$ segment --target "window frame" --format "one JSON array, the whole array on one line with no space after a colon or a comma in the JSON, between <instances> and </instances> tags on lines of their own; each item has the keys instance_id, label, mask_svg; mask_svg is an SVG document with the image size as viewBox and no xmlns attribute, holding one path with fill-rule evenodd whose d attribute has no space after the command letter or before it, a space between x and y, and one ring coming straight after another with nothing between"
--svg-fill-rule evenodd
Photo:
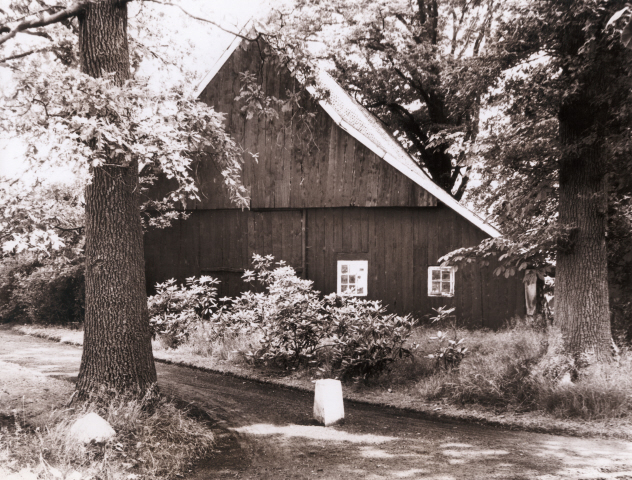
<instances>
[{"instance_id":1,"label":"window frame","mask_svg":"<svg viewBox=\"0 0 632 480\"><path fill-rule=\"evenodd\" d=\"M434 266L430 266L428 269L428 282L427 291L429 297L453 297L455 293L455 268L451 266L449 267ZM440 274L440 281L439 279L440 286L439 293L433 293L432 288L433 282L432 273L439 270ZM443 280L443 272L448 271L450 272L449 286L450 285L450 293L444 293L442 288L444 283L447 283L447 281ZM434 280L435 283L438 280Z\"/></svg>"},{"instance_id":2,"label":"window frame","mask_svg":"<svg viewBox=\"0 0 632 480\"><path fill-rule=\"evenodd\" d=\"M364 259L337 259L337 265L336 272L337 278L337 295L343 296L366 297L368 294L368 260ZM343 277L342 267L345 264L350 265L355 263L355 276L359 268L364 268L364 275L361 282L355 282L355 285L360 285L363 289L363 293L349 293L348 291L342 292L342 275ZM347 272L348 275L354 275L350 272ZM350 285L349 281L346 285Z\"/></svg>"}]
</instances>

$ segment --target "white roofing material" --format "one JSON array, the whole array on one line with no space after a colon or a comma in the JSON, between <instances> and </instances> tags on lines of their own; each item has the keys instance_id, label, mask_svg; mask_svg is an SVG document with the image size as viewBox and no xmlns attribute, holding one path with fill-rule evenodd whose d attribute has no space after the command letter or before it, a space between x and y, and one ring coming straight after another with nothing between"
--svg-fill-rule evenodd
<instances>
[{"instance_id":1,"label":"white roofing material","mask_svg":"<svg viewBox=\"0 0 632 480\"><path fill-rule=\"evenodd\" d=\"M461 204L448 193L433 182L401 145L385 128L378 119L351 97L331 76L324 72L320 72L317 80L329 93L328 98L320 101L320 105L330 116L336 124L377 155L450 208L492 237L502 236L499 231L476 214ZM203 91L220 69L241 43L241 38L235 37L227 49L201 81L196 91L196 97L200 96ZM315 89L308 87L308 91L313 94Z\"/></svg>"}]
</instances>

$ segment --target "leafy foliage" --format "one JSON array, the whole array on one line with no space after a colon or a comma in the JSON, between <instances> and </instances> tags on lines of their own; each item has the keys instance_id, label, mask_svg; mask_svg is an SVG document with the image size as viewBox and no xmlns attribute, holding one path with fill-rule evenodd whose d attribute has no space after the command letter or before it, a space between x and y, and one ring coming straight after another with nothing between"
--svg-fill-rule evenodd
<instances>
[{"instance_id":1,"label":"leafy foliage","mask_svg":"<svg viewBox=\"0 0 632 480\"><path fill-rule=\"evenodd\" d=\"M312 281L298 278L292 268L279 261L277 268L271 269L274 257L253 255L253 270L244 272L244 281L257 282L266 290L260 293L247 292L233 302L233 311L242 319L250 316L250 326L262 333L260 348L250 355L258 361L270 361L290 365L295 365L312 361L320 343L329 333L329 319L322 300L312 286Z\"/></svg>"},{"instance_id":2,"label":"leafy foliage","mask_svg":"<svg viewBox=\"0 0 632 480\"><path fill-rule=\"evenodd\" d=\"M223 130L223 117L204 104L185 97L176 91L155 94L140 81L130 81L123 87L119 87L109 78L97 79L69 69L53 71L45 77L30 69L16 76L17 88L13 99L4 109L16 114L5 116L4 129L22 132L22 138L30 144L26 156L34 167L44 164L71 165L79 171L105 165L118 165L124 167L136 161L146 183L153 183L159 173L175 181L177 188L161 199L148 201L145 205L145 212L154 211L164 214L157 217L149 216L149 225L164 226L166 221L183 215L173 208L199 198L192 170L194 160L214 161L219 167L232 200L242 206L247 206L247 193L240 180L241 168L241 149Z\"/></svg>"},{"instance_id":3,"label":"leafy foliage","mask_svg":"<svg viewBox=\"0 0 632 480\"><path fill-rule=\"evenodd\" d=\"M428 355L428 358L435 359L437 365L441 365L446 370L458 367L467 353L468 349L463 345L462 345L465 339L463 338L456 340L449 339L447 332L438 331L436 335L430 339L438 341L439 345L436 350L435 353ZM447 345L445 342L447 339Z\"/></svg>"},{"instance_id":4,"label":"leafy foliage","mask_svg":"<svg viewBox=\"0 0 632 480\"><path fill-rule=\"evenodd\" d=\"M441 260L450 264L477 262L484 264L497 259L496 273L510 276L526 269L535 269L540 277L559 274L555 267L560 254L568 255L582 237L587 241L577 220L559 219L564 206L584 198L590 199L597 217L607 218L607 234L604 239L607 246L611 317L619 334L630 338L632 283L630 279L631 200L630 139L631 114L630 105L632 54L620 43L619 29L629 22L629 12L624 1L600 3L578 0L560 2L540 0L527 4L508 5L489 48L504 54L507 67L497 79L496 86L483 100L488 112L476 142L481 161L474 170L481 183L469 193L478 208L488 213L490 222L501 225L505 238L488 240L476 247L453 252ZM593 191L586 190L579 197L560 199L559 188L567 173L580 167L582 157L595 169L594 178L603 180L603 185ZM570 123L581 132L574 138L562 137Z\"/></svg>"},{"instance_id":5,"label":"leafy foliage","mask_svg":"<svg viewBox=\"0 0 632 480\"><path fill-rule=\"evenodd\" d=\"M439 330L435 336L429 338L437 341L438 345L434 353L427 355L427 358L434 359L437 366L441 366L446 370L457 369L468 352L468 348L463 345L465 338L458 339L455 317L451 314L455 311L455 308L446 308L445 306L437 309L432 309L438 314L431 318L432 323L450 323L453 331L453 339L450 339L447 332Z\"/></svg>"},{"instance_id":6,"label":"leafy foliage","mask_svg":"<svg viewBox=\"0 0 632 480\"><path fill-rule=\"evenodd\" d=\"M192 277L188 278L185 285L177 285L174 279L156 285L156 294L148 298L148 305L151 325L154 335L159 334L168 339L172 347L176 347L185 341L199 321L209 320L217 304L216 300L218 280L212 278L208 276L203 276L199 278Z\"/></svg>"},{"instance_id":7,"label":"leafy foliage","mask_svg":"<svg viewBox=\"0 0 632 480\"><path fill-rule=\"evenodd\" d=\"M83 258L79 256L70 261L63 257L38 259L34 254L4 259L0 266L0 321L5 322L15 321L31 323L63 325L71 323L82 323L84 318L85 304L85 292Z\"/></svg>"},{"instance_id":8,"label":"leafy foliage","mask_svg":"<svg viewBox=\"0 0 632 480\"><path fill-rule=\"evenodd\" d=\"M227 339L238 334L251 336L259 342L246 354L252 361L289 367L322 367L320 372L328 370L344 378L359 377L367 378L382 373L391 362L411 356L411 350L404 345L411 333L413 321L409 316L403 317L387 313L380 303L332 294L323 298L313 287L313 282L299 278L293 269L281 261L275 264L272 256L262 256L254 254L253 259L253 270L246 271L243 277L253 288L233 299L225 298L216 303L216 281L207 277L187 279L187 286L177 286L173 280L157 285L158 293L149 300L152 323L157 333L167 336L173 346L180 344L194 331L210 343Z\"/></svg>"},{"instance_id":9,"label":"leafy foliage","mask_svg":"<svg viewBox=\"0 0 632 480\"><path fill-rule=\"evenodd\" d=\"M411 2L400 0L311 1L298 0L270 16L265 37L282 55L283 62L309 82L315 81L315 65L326 66L339 82L349 90L362 105L378 116L439 185L459 198L463 195L468 180L474 142L478 132L481 101L503 66L489 55L486 44L493 34L505 3L494 0L467 2L460 0L438 0Z\"/></svg>"},{"instance_id":10,"label":"leafy foliage","mask_svg":"<svg viewBox=\"0 0 632 480\"><path fill-rule=\"evenodd\" d=\"M391 363L397 360L411 357L412 353L410 348L404 346L411 333L414 322L409 315L404 317L386 313L386 309L378 301L369 301L352 297L340 297L333 294L325 298L327 304L325 308L331 316L332 364L334 370L339 372L341 378L359 377L366 379L383 373Z\"/></svg>"},{"instance_id":11,"label":"leafy foliage","mask_svg":"<svg viewBox=\"0 0 632 480\"><path fill-rule=\"evenodd\" d=\"M22 253L35 255L41 258L62 255L71 258L78 253L83 244L82 226L83 220L83 193L79 182L67 184L35 184L32 188L17 182L13 184L0 182L0 243L2 247L0 258Z\"/></svg>"}]
</instances>

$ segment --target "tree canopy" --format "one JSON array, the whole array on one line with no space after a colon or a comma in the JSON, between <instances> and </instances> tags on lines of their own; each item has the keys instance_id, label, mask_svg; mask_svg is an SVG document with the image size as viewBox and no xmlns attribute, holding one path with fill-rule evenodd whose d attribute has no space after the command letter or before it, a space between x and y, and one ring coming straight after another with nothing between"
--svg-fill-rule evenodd
<instances>
[{"instance_id":1,"label":"tree canopy","mask_svg":"<svg viewBox=\"0 0 632 480\"><path fill-rule=\"evenodd\" d=\"M192 163L203 158L216 162L225 179L225 183L232 200L245 206L247 194L240 182L242 151L223 130L221 115L190 97L190 92L181 81L156 88L155 80L140 76L129 81L123 89L107 78L95 79L77 71L79 64L76 48L77 26L71 20L55 21L59 6L33 11L31 3L14 2L11 10L4 10L5 30L15 27L0 38L5 55L2 64L13 72L3 90L5 98L1 106L2 138L18 138L24 148L22 160L29 165L29 180L40 179L36 185L47 184L46 177L51 168L61 167L67 175L75 175L73 198L82 197L80 184L89 178L89 167L105 164L117 154L138 158L143 191L147 190L160 174L175 180L175 189L162 199L145 197L142 207L144 221L149 226L165 227L174 219L185 216L182 209L174 209L197 199L197 189L192 173ZM37 217L39 197L31 182L5 181L1 187L8 200L4 203L2 239L4 253L58 246L63 228L81 229L83 221L75 215L71 223L60 224L56 218L44 212ZM159 67L171 71L178 70L186 78L197 65L174 63L187 47L181 45L158 55L146 37L157 35L148 23L161 20L155 12L144 10L143 21L132 22L134 35L131 39L131 68L142 76L141 63L160 56ZM26 49L18 42L5 38L21 28L49 46ZM37 27L36 16L40 23L51 23L45 27ZM64 12L72 13L75 6L71 4ZM72 206L83 207L73 200Z\"/></svg>"}]
</instances>

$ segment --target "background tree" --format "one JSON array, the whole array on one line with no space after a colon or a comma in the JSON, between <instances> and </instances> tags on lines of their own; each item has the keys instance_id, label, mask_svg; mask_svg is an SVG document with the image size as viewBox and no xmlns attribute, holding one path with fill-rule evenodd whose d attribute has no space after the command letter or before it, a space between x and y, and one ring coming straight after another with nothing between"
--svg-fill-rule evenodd
<instances>
[{"instance_id":1,"label":"background tree","mask_svg":"<svg viewBox=\"0 0 632 480\"><path fill-rule=\"evenodd\" d=\"M468 183L470 165L468 151L478 134L481 98L498 74L498 64L488 59L486 44L495 27L502 2L495 0L419 0L412 2L405 0L384 0L326 1L300 0L270 16L267 39L282 53L289 52L291 67L300 70L307 64L325 67L364 106L377 116L401 142L437 184L460 200Z\"/></svg>"},{"instance_id":2,"label":"background tree","mask_svg":"<svg viewBox=\"0 0 632 480\"><path fill-rule=\"evenodd\" d=\"M20 133L29 146L26 154L33 164L43 163L42 157L54 157L61 163L79 161L90 173L85 195L86 314L84 348L77 388L81 396L101 388L145 394L157 381L151 348L146 297L141 218L139 171L151 174L159 170L178 180L179 187L160 203L164 206L196 198L196 190L191 173L191 160L202 154L217 162L225 176L232 198L242 204L246 204L245 191L240 183L240 150L222 130L222 117L203 105L176 94L153 95L142 84L130 80L130 55L127 32L127 2L116 0L92 0L75 2L67 7L47 6L36 12L27 11L22 17L4 26L0 44L6 43L19 33L33 28L36 35L49 35L38 28L63 22L69 31L78 33L78 59L82 75L55 62L43 74L35 61L16 75L15 93L5 106L4 125L7 130Z\"/></svg>"},{"instance_id":3,"label":"background tree","mask_svg":"<svg viewBox=\"0 0 632 480\"><path fill-rule=\"evenodd\" d=\"M505 273L510 274L521 268L546 268L555 265L556 320L562 328L566 349L575 356L602 359L610 358L612 344L608 285L609 273L619 305L627 303L619 297L629 295L630 229L630 162L630 54L619 41L617 32L607 22L625 2L554 1L540 0L508 10L507 18L499 27L495 47L512 56L513 69L499 79L498 88L490 98L490 103L500 110L489 131L484 165L481 169L483 182L478 192L481 205L492 209L495 217L514 236L499 242L490 241L471 252L455 252L447 260L461 260L471 253L490 254L492 247L501 247Z\"/></svg>"}]
</instances>

